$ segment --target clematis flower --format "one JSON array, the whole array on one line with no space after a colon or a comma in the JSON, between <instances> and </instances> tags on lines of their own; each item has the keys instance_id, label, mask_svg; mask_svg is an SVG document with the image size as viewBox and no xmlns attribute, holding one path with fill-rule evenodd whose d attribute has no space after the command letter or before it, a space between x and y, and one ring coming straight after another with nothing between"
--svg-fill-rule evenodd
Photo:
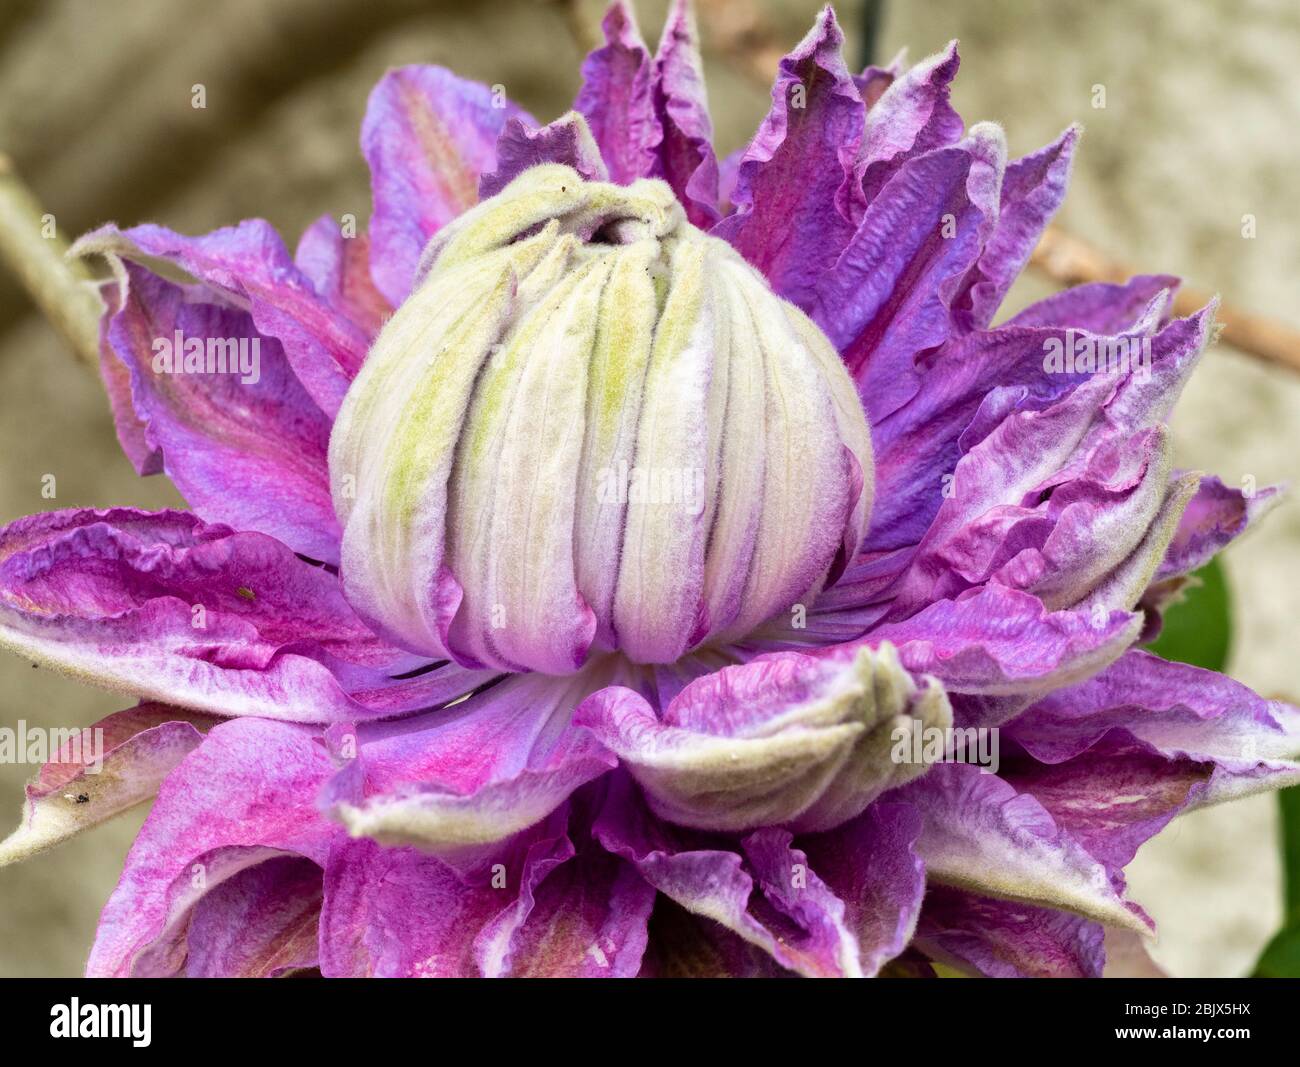
<instances>
[{"instance_id":1,"label":"clematis flower","mask_svg":"<svg viewBox=\"0 0 1300 1067\"><path fill-rule=\"evenodd\" d=\"M715 157L692 16L679 2L652 56L626 5L613 5L572 112L547 125L440 67L394 69L374 89L361 134L375 198L368 232L350 238L324 217L290 251L260 219L193 238L154 225L96 230L78 248L109 259L101 365L122 446L141 474L167 473L193 512L54 511L0 530L0 641L14 652L141 701L104 721L103 774L60 759L41 771L0 860L21 860L152 796L153 806L104 913L87 968L91 975L273 975L316 969L325 976L927 973L933 963L992 976L1101 974L1109 940L1146 936L1153 924L1126 892L1123 870L1139 847L1183 811L1300 781L1300 714L1221 676L1143 652L1177 588L1276 499L1173 468L1167 417L1212 332L1214 306L1171 320L1172 277L1069 289L993 326L999 305L1062 199L1079 130L1010 163L998 126L965 126L948 101L958 52L852 73L830 8L780 65L767 118L738 156ZM951 739L997 730L998 766L960 758ZM1144 354L1121 365L1047 360L1082 339L1096 351ZM256 351L257 374L239 374L214 355ZM152 272L157 259L189 276L183 285ZM159 369L160 340L185 356Z\"/></svg>"}]
</instances>

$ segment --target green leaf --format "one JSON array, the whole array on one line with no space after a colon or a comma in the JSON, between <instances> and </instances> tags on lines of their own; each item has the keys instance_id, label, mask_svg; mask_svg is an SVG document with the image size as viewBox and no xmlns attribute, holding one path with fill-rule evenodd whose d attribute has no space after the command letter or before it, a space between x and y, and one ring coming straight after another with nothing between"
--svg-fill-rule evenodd
<instances>
[{"instance_id":1,"label":"green leaf","mask_svg":"<svg viewBox=\"0 0 1300 1067\"><path fill-rule=\"evenodd\" d=\"M1286 927L1276 935L1263 952L1252 977L1267 978L1291 978L1300 977L1300 925L1292 925Z\"/></svg>"},{"instance_id":2,"label":"green leaf","mask_svg":"<svg viewBox=\"0 0 1300 1067\"><path fill-rule=\"evenodd\" d=\"M1150 651L1166 659L1184 662L1215 671L1222 671L1226 665L1231 645L1231 607L1228 587L1224 572L1217 559L1212 559L1208 565L1193 573L1200 583L1188 587L1183 602L1172 605L1165 613L1163 630L1157 639L1147 647Z\"/></svg>"},{"instance_id":3,"label":"green leaf","mask_svg":"<svg viewBox=\"0 0 1300 1067\"><path fill-rule=\"evenodd\" d=\"M1264 950L1255 970L1255 977L1300 977L1300 785L1281 791L1278 795L1280 814L1284 893L1287 919L1282 929Z\"/></svg>"}]
</instances>

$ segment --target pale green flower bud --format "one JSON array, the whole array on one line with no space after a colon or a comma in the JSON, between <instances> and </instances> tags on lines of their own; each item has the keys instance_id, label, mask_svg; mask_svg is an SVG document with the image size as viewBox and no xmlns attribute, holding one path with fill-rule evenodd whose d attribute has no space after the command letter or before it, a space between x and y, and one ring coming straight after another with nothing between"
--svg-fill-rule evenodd
<instances>
[{"instance_id":1,"label":"pale green flower bud","mask_svg":"<svg viewBox=\"0 0 1300 1067\"><path fill-rule=\"evenodd\" d=\"M833 348L802 313L777 297L729 245L691 227L666 183L646 179L626 186L585 181L571 168L547 163L526 171L499 193L447 226L429 243L415 290L382 331L342 406L330 445L334 502L344 529L342 574L351 602L391 638L416 651L499 668L571 673L594 651L618 650L636 663L668 663L701 643L741 638L766 619L818 593L832 567L861 542L872 499L870 435L852 383Z\"/></svg>"}]
</instances>

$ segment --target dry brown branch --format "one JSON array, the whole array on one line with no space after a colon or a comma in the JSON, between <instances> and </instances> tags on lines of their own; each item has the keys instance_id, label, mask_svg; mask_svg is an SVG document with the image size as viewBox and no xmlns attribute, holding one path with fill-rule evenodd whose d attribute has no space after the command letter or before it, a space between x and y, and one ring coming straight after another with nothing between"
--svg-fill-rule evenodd
<instances>
[{"instance_id":1,"label":"dry brown branch","mask_svg":"<svg viewBox=\"0 0 1300 1067\"><path fill-rule=\"evenodd\" d=\"M38 203L16 173L8 157L0 153L0 257L46 317L66 339L79 357L92 369L98 366L98 323L102 304L83 265L66 257L67 245L57 234L52 217L44 216Z\"/></svg>"},{"instance_id":2,"label":"dry brown branch","mask_svg":"<svg viewBox=\"0 0 1300 1067\"><path fill-rule=\"evenodd\" d=\"M1111 259L1086 242L1056 227L1048 227L1031 259L1032 266L1063 287L1090 282L1122 282L1137 273L1132 267ZM1251 314L1225 303L1218 309L1217 320L1222 326L1221 340L1239 350L1295 371L1300 371L1300 334L1280 322ZM1189 315L1208 303L1213 294L1204 289L1185 287L1178 291L1174 305L1174 314L1181 316Z\"/></svg>"}]
</instances>

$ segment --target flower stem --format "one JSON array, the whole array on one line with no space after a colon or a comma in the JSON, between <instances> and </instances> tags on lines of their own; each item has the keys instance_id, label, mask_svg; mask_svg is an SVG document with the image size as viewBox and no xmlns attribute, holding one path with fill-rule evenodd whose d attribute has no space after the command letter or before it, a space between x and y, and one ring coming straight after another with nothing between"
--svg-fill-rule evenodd
<instances>
[{"instance_id":1,"label":"flower stem","mask_svg":"<svg viewBox=\"0 0 1300 1067\"><path fill-rule=\"evenodd\" d=\"M44 213L36 199L17 174L9 157L0 152L0 259L12 272L37 307L68 342L81 360L93 368L98 367L98 326L102 305L89 272L80 261L67 258L67 242L58 236L53 216Z\"/></svg>"}]
</instances>

